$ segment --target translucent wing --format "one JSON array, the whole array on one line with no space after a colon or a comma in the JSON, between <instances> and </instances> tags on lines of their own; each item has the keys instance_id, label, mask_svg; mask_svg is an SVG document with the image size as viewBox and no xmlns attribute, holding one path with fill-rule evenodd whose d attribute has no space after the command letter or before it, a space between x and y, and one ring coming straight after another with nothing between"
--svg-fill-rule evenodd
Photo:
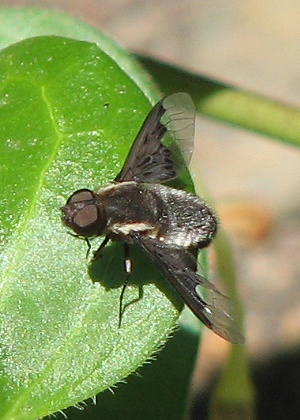
<instances>
[{"instance_id":1,"label":"translucent wing","mask_svg":"<svg viewBox=\"0 0 300 420\"><path fill-rule=\"evenodd\" d=\"M142 237L136 234L133 239L150 257L153 261L161 270L167 279L177 291L184 301L194 313L208 328L212 329L215 333L229 341L236 344L242 344L244 339L240 332L236 321L233 316L231 304L228 298L224 295L210 282L195 272L196 264L196 259L190 252L183 248L178 249L167 247L162 243L157 240L147 237ZM202 285L206 290L205 296L207 296L205 300L201 297L199 289Z\"/></svg>"},{"instance_id":2,"label":"translucent wing","mask_svg":"<svg viewBox=\"0 0 300 420\"><path fill-rule=\"evenodd\" d=\"M146 118L133 144L121 171L114 181L163 182L176 178L181 166L185 166L183 160L180 156L180 151L183 155L185 163L188 163L191 156L193 147L194 131L195 108L191 98L187 93L175 93L163 99L155 105ZM176 141L165 145L161 141L168 130Z\"/></svg>"},{"instance_id":3,"label":"translucent wing","mask_svg":"<svg viewBox=\"0 0 300 420\"><path fill-rule=\"evenodd\" d=\"M162 122L167 128L172 135L175 142L170 147L176 157L179 154L175 150L176 146L179 148L184 160L185 165L189 164L192 154L194 146L195 120L195 106L189 94L183 92L179 92L168 96L163 99L163 106L167 111L162 118Z\"/></svg>"}]
</instances>

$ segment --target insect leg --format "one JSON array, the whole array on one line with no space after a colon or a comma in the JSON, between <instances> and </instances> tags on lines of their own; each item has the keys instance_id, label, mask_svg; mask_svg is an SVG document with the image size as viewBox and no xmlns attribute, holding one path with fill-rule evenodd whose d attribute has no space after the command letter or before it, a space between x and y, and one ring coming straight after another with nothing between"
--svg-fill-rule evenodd
<instances>
[{"instance_id":1,"label":"insect leg","mask_svg":"<svg viewBox=\"0 0 300 420\"><path fill-rule=\"evenodd\" d=\"M124 309L123 306L123 299L128 282L130 277L132 265L131 266L130 251L129 244L125 243L124 246L124 263L126 276L125 279L120 296L119 305L119 319L118 328L122 327L121 326L122 317Z\"/></svg>"},{"instance_id":2,"label":"insect leg","mask_svg":"<svg viewBox=\"0 0 300 420\"><path fill-rule=\"evenodd\" d=\"M87 245L86 259L88 259L90 252L91 248L91 244L88 238L86 236L84 239Z\"/></svg>"},{"instance_id":3,"label":"insect leg","mask_svg":"<svg viewBox=\"0 0 300 420\"><path fill-rule=\"evenodd\" d=\"M109 240L110 239L106 236L103 241L99 247L94 253L92 260L93 261L95 261L100 257L103 250L107 244ZM86 239L87 241L87 238Z\"/></svg>"},{"instance_id":4,"label":"insect leg","mask_svg":"<svg viewBox=\"0 0 300 420\"><path fill-rule=\"evenodd\" d=\"M85 241L87 245L86 259L87 258L88 258L91 248L91 244L88 238L87 237L83 237L77 234L70 232L66 232L73 237L78 238L76 239L81 239L85 240Z\"/></svg>"}]
</instances>

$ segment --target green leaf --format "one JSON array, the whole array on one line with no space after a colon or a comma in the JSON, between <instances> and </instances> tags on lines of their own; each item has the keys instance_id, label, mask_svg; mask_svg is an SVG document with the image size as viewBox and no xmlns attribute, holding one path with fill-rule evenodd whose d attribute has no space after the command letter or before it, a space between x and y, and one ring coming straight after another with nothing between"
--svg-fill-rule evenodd
<instances>
[{"instance_id":1,"label":"green leaf","mask_svg":"<svg viewBox=\"0 0 300 420\"><path fill-rule=\"evenodd\" d=\"M187 411L188 392L190 385L190 379L194 366L194 360L197 353L198 336L187 329L177 329L156 358L138 370L138 374L134 374L128 377L125 384L120 384L112 393L109 389L97 396L97 405L88 400L83 412L71 406L65 413L68 419L77 420L95 420L102 419L117 420L121 419L131 420L135 419L150 420L164 420L168 419L181 420L187 417Z\"/></svg>"},{"instance_id":2,"label":"green leaf","mask_svg":"<svg viewBox=\"0 0 300 420\"><path fill-rule=\"evenodd\" d=\"M60 221L60 207L74 190L84 187L94 189L112 180L117 173L140 126L151 106L134 81L104 52L95 44L57 37L41 37L26 40L2 50L0 54L0 170L2 194L0 203L1 227L1 277L0 312L1 362L0 393L1 419L35 419L64 408L104 390L121 380L143 363L167 338L174 326L178 315L172 295L155 268L138 250L134 249L133 256L135 263L131 284L126 291L125 300L128 304L122 320L122 327L118 329L118 311L120 292L124 277L122 245L110 245L99 262L90 267L86 259L86 243L67 234ZM144 295L137 301L141 287Z\"/></svg>"},{"instance_id":3,"label":"green leaf","mask_svg":"<svg viewBox=\"0 0 300 420\"><path fill-rule=\"evenodd\" d=\"M214 390L210 402L210 418L215 420L218 419L230 420L235 417L241 420L249 420L254 419L255 395L254 388L250 376L247 350L245 346L240 346L232 345L229 350L229 354L226 363ZM226 293L235 305L236 315L242 329L244 322L244 317L240 300L237 291L237 278L233 261L231 245L224 232L220 232L214 243L214 247L217 259L217 268L226 286Z\"/></svg>"},{"instance_id":4,"label":"green leaf","mask_svg":"<svg viewBox=\"0 0 300 420\"><path fill-rule=\"evenodd\" d=\"M16 7L10 8L0 7L0 48L6 47L12 44L30 37L34 37L44 35L57 35L97 43L103 52L116 62L121 69L134 81L147 96L151 98L160 99L148 74L145 75L140 65L135 61L131 55L124 53L123 49L102 33L81 21L61 12L53 10L41 9L29 7Z\"/></svg>"}]
</instances>

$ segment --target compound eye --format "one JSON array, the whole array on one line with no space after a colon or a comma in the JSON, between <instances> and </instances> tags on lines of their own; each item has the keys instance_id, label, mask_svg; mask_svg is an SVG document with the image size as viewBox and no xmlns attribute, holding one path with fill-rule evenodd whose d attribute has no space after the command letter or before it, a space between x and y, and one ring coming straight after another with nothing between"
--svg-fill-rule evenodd
<instances>
[{"instance_id":1,"label":"compound eye","mask_svg":"<svg viewBox=\"0 0 300 420\"><path fill-rule=\"evenodd\" d=\"M86 201L93 200L94 198L94 194L91 190L85 189L80 189L82 190L78 190L75 192L69 197L67 201L67 205L69 204Z\"/></svg>"},{"instance_id":2,"label":"compound eye","mask_svg":"<svg viewBox=\"0 0 300 420\"><path fill-rule=\"evenodd\" d=\"M97 206L94 204L90 204L82 207L75 215L73 219L73 223L80 228L83 232L85 229L90 232L90 228L97 223L98 219L98 213Z\"/></svg>"}]
</instances>

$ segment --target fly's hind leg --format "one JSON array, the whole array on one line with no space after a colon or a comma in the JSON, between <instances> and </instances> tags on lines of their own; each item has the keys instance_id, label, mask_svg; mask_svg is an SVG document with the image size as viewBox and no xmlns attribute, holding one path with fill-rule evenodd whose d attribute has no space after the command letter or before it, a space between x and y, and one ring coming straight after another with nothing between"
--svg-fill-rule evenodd
<instances>
[{"instance_id":1,"label":"fly's hind leg","mask_svg":"<svg viewBox=\"0 0 300 420\"><path fill-rule=\"evenodd\" d=\"M122 317L126 308L127 307L133 303L138 301L142 298L143 294L143 291L141 286L139 289L139 297L128 303L123 306L123 301L125 293L125 291L129 282L130 277L132 270L132 265L130 255L130 248L129 244L125 243L124 246L124 266L126 275L125 279L120 296L119 303L119 319L118 328L122 327L121 326L122 321Z\"/></svg>"},{"instance_id":2,"label":"fly's hind leg","mask_svg":"<svg viewBox=\"0 0 300 420\"><path fill-rule=\"evenodd\" d=\"M122 317L125 307L123 309L123 300L126 288L128 284L132 268L130 256L130 251L129 244L125 243L124 246L124 266L126 275L125 279L120 296L119 303L119 319L118 328L120 328L121 327Z\"/></svg>"}]
</instances>

